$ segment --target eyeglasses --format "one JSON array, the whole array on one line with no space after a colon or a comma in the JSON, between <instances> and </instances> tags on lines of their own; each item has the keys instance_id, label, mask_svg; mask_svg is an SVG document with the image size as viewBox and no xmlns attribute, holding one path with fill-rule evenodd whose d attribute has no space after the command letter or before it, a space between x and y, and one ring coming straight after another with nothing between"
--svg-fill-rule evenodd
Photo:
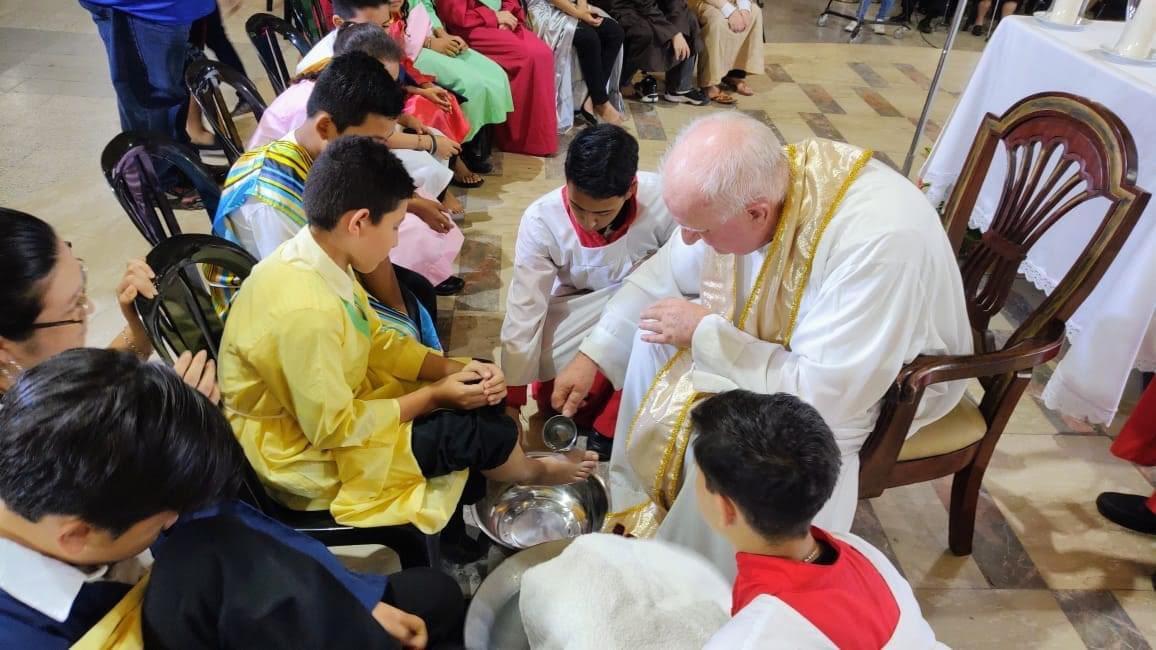
<instances>
[{"instance_id":1,"label":"eyeglasses","mask_svg":"<svg viewBox=\"0 0 1156 650\"><path fill-rule=\"evenodd\" d=\"M87 268L83 260L78 260L80 263L82 278L82 288L76 303L71 311L74 316L79 316L79 318L75 318L32 324L29 329L35 330L48 329L52 328L86 323L88 318L94 311L94 305L87 295Z\"/></svg>"}]
</instances>

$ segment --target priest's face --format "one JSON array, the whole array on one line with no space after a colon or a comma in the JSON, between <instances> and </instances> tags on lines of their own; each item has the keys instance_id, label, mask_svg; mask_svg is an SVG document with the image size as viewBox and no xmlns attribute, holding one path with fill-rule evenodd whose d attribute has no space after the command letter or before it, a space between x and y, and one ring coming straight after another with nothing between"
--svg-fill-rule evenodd
<instances>
[{"instance_id":1,"label":"priest's face","mask_svg":"<svg viewBox=\"0 0 1156 650\"><path fill-rule=\"evenodd\" d=\"M664 195L667 206L675 220L681 228L681 235L685 243L692 244L701 240L718 253L745 255L763 247L771 241L778 218L778 209L761 200L750 204L736 214L721 214L714 207L691 192L676 188L668 188Z\"/></svg>"},{"instance_id":2,"label":"priest's face","mask_svg":"<svg viewBox=\"0 0 1156 650\"><path fill-rule=\"evenodd\" d=\"M567 188L568 208L575 219L587 232L597 232L603 230L614 221L626 203L636 193L634 184L626 195L606 198L595 198L579 189L572 182L567 182Z\"/></svg>"}]
</instances>

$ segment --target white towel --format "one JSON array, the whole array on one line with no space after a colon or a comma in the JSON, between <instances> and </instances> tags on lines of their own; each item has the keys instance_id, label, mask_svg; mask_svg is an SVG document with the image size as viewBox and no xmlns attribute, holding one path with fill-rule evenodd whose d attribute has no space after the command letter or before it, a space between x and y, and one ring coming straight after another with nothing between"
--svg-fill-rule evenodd
<instances>
[{"instance_id":1,"label":"white towel","mask_svg":"<svg viewBox=\"0 0 1156 650\"><path fill-rule=\"evenodd\" d=\"M655 540L629 539L614 535L594 534L578 537L559 556L527 571L523 576L520 595L521 616L531 647L537 650L603 650L613 648L669 650L688 648L700 649L715 632L730 619L731 587L709 562L688 550Z\"/></svg>"}]
</instances>

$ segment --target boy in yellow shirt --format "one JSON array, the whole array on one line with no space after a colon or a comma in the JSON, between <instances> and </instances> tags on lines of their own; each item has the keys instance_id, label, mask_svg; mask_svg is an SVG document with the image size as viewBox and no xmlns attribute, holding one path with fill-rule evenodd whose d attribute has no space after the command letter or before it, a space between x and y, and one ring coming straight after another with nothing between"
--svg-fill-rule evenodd
<instances>
[{"instance_id":1,"label":"boy in yellow shirt","mask_svg":"<svg viewBox=\"0 0 1156 650\"><path fill-rule=\"evenodd\" d=\"M221 345L219 380L234 432L269 493L289 507L300 510L329 509L339 523L358 527L411 523L429 534L442 529L455 511L470 478L467 501L484 494L484 479L539 484L561 484L585 479L596 467L596 454L587 451L576 457L527 458L518 445L516 424L500 408L507 390L501 370L489 363L448 360L411 338L382 327L354 273L376 269L396 244L398 228L415 184L395 156L378 139L357 136L337 139L318 157L305 184L304 203L310 225L256 266L233 303Z\"/></svg>"}]
</instances>

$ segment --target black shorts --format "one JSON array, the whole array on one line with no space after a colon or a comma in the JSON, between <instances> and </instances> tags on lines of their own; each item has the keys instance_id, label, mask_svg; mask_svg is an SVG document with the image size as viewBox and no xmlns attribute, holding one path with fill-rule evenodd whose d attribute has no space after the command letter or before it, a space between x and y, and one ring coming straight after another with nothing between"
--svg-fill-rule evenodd
<instances>
[{"instance_id":1,"label":"black shorts","mask_svg":"<svg viewBox=\"0 0 1156 650\"><path fill-rule=\"evenodd\" d=\"M480 471L496 468L505 463L518 443L517 425L505 412L502 404L469 411L453 410L439 410L418 418L412 423L411 450L424 476L430 478L446 475L459 470L470 470L470 476L462 500L465 504L473 503L485 495L485 480Z\"/></svg>"}]
</instances>

